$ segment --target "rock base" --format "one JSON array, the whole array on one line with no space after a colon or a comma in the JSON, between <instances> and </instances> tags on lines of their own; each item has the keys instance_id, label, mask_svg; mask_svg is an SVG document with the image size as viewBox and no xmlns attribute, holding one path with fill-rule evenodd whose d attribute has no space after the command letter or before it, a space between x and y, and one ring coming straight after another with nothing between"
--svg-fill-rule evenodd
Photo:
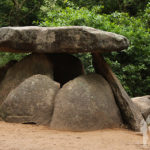
<instances>
[{"instance_id":1,"label":"rock base","mask_svg":"<svg viewBox=\"0 0 150 150\"><path fill-rule=\"evenodd\" d=\"M140 130L140 123L143 118L139 110L135 106L121 85L119 81L115 76L100 54L96 53L93 53L93 60L95 69L97 74L84 75L84 70L81 61L77 58L69 54L32 54L26 57L21 61L14 64L5 71L5 74L0 74L4 77L0 82L0 116L4 120L9 122L32 123L47 125L54 129L60 130L81 131L87 131L108 128L118 128L124 123L128 124L131 129Z\"/></svg>"},{"instance_id":2,"label":"rock base","mask_svg":"<svg viewBox=\"0 0 150 150\"><path fill-rule=\"evenodd\" d=\"M0 86L1 88L0 93L3 97L0 108L0 115L4 120L8 122L25 123L34 123L38 124L47 125L54 129L62 130L79 131L83 131L96 130L106 128L114 128L119 127L122 123L122 119L118 108L115 101L111 88L106 80L101 76L97 74L85 75L81 75L85 73L84 72L81 61L74 56L67 54L49 54L45 55L41 54L35 54L25 57L21 62L17 63L10 68L7 72ZM58 81L62 85L61 89ZM57 82L53 81L57 79Z\"/></svg>"}]
</instances>

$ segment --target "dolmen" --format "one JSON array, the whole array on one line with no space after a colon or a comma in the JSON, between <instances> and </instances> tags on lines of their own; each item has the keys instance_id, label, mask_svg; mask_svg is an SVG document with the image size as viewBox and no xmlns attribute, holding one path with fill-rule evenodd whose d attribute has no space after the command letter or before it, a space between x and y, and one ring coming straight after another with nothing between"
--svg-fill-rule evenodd
<instances>
[{"instance_id":1,"label":"dolmen","mask_svg":"<svg viewBox=\"0 0 150 150\"><path fill-rule=\"evenodd\" d=\"M109 66L104 59L102 54L105 52L120 51L125 49L129 46L129 42L126 37L113 33L95 29L90 27L82 26L58 27L39 27L4 27L0 28L0 52L22 53L26 53L30 54L18 62L14 61L0 68L0 116L4 121L22 123L31 123L47 125L52 129L60 130L79 131L87 131L108 128L116 128L124 126L134 130L139 131L144 118L141 113L134 104ZM92 56L95 73L91 74L85 74L84 68L81 61L72 54L83 53L90 52Z\"/></svg>"}]
</instances>

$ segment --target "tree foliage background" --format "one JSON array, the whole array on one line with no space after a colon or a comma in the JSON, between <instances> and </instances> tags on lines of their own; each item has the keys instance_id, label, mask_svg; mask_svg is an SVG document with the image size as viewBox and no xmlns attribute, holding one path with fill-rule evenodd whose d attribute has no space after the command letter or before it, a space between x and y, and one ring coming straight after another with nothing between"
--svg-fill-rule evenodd
<instances>
[{"instance_id":1,"label":"tree foliage background","mask_svg":"<svg viewBox=\"0 0 150 150\"><path fill-rule=\"evenodd\" d=\"M117 33L125 36L129 39L130 43L129 48L120 52L114 52L110 54L104 54L106 60L111 66L113 70L121 81L122 84L130 96L138 96L143 95L150 94L150 0L108 0L45 0L0 0L0 27L9 26L24 26L28 25L49 26L68 26L73 25L94 27L94 28ZM4 65L11 60L19 60L23 58L25 54L16 54L4 53L0 52L0 66ZM90 54L79 54L75 56L80 58L83 62L87 73L94 71Z\"/></svg>"}]
</instances>

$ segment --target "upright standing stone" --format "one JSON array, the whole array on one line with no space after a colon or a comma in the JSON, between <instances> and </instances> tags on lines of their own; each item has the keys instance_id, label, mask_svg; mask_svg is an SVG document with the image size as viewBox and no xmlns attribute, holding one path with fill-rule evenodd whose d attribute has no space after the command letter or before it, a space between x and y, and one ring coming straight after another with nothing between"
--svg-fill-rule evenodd
<instances>
[{"instance_id":1,"label":"upright standing stone","mask_svg":"<svg viewBox=\"0 0 150 150\"><path fill-rule=\"evenodd\" d=\"M95 68L95 71L103 76L108 82L111 87L115 97L116 102L119 108L122 115L122 117L124 121L124 123L128 125L131 129L135 130L140 131L141 125L141 123L143 120L142 114L140 112L134 105L130 98L115 75L110 68L100 53L93 53L93 64Z\"/></svg>"}]
</instances>

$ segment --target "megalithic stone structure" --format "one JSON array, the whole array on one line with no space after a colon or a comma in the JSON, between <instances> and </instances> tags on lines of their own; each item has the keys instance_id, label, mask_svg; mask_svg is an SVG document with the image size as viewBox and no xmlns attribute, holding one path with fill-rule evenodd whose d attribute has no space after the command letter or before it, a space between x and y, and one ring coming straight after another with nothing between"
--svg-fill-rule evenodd
<instances>
[{"instance_id":1,"label":"megalithic stone structure","mask_svg":"<svg viewBox=\"0 0 150 150\"><path fill-rule=\"evenodd\" d=\"M57 69L60 63L60 75L63 70L61 67L61 63L58 58L56 60L54 55L58 54L61 59L61 53L67 53L67 55L74 53L82 53L91 52L93 59L93 63L96 73L100 74L109 84L113 92L115 99L117 105L120 111L123 120L125 124L129 126L131 129L139 131L141 126L140 123L144 120L142 115L133 103L128 95L123 88L121 84L111 69L105 61L102 55L103 51L104 52L120 51L129 47L129 42L127 38L121 35L113 33L95 29L90 27L82 26L56 27L39 27L31 26L29 27L6 27L0 28L0 52L5 52L24 53L28 52L33 53L44 53L45 60L51 59L47 66L51 66L51 72L55 72L53 68ZM14 105L12 99L14 99L13 94L14 96L13 90L10 90L10 94L4 90L0 89L0 95L2 90L5 98L1 103L5 102L2 105L9 109L7 102L8 101L11 100L13 106ZM66 84L60 91L67 91L70 97L70 89L72 85L75 90L77 86L75 81L80 79L80 77ZM82 76L82 81L84 84L89 86L88 91L92 86L99 87L98 85L95 85L95 80L90 81L89 77ZM20 72L16 73L22 83L21 85L26 88L25 83L28 83L30 78L21 79ZM7 78L8 74L11 70L8 70L7 74L4 78L4 73L3 76L4 80L0 84L5 86L5 79L7 82L9 78ZM82 65L76 59L75 65L77 70L78 66L80 66L80 71L82 74ZM93 92L89 91L90 95L86 95L91 105L92 105L93 101L91 101L90 96L92 97ZM72 97L69 99L67 96L65 100L70 99L66 103L70 104L76 98ZM76 130L83 130L75 124L78 120L74 120L74 123ZM100 128L98 123L95 128L90 124L91 129L101 129ZM53 118L52 112L52 118L48 120L56 120L60 122L59 118ZM82 116L76 116L76 119L80 118L84 118L84 111ZM81 119L80 122L83 129L86 129ZM5 115L9 112L3 107L3 111L5 109ZM13 68L17 68L20 64L16 64ZM69 116L68 112L62 112L67 116ZM17 87L14 87L16 93L18 93ZM75 96L79 97L78 92L76 92ZM59 98L56 92L57 103ZM85 112L88 112L88 109L84 107ZM90 112L92 119L92 115L94 115L93 111ZM97 115L95 122L100 118ZM52 53L50 58L47 53ZM14 109L12 107L11 111L13 114ZM37 121L38 123L38 117L34 116ZM36 62L32 65L36 67ZM63 118L60 114L53 116L60 116ZM74 129L70 125L70 130ZM56 103L54 99L52 104ZM73 110L72 114L73 116L75 112ZM37 63L38 61L39 56L37 56ZM80 88L83 88L81 84L80 83ZM64 130L68 130L65 127L64 125ZM64 57L68 58L71 56L66 56ZM77 76L71 75L71 77L75 77ZM53 127L55 127L55 123L53 123ZM84 100L81 104L86 102ZM33 73L30 75L36 75ZM58 92L59 95L62 92ZM25 94L29 96L29 93ZM32 100L31 94L30 96L31 100ZM56 109L60 110L59 107ZM42 73L41 71L37 73ZM47 74L45 75L49 74L49 70ZM71 78L68 80L73 80ZM95 98L95 103L97 100ZM55 105L50 106L55 107ZM64 83L66 83L67 79L66 80ZM59 103L57 106L60 106ZM55 113L55 108L51 108L54 109ZM0 86L1 88L4 86ZM7 101L5 101L6 97ZM14 76L15 79L15 73ZM10 84L11 87L11 81ZM73 106L73 104L70 105ZM22 108L22 106L19 107Z\"/></svg>"}]
</instances>

